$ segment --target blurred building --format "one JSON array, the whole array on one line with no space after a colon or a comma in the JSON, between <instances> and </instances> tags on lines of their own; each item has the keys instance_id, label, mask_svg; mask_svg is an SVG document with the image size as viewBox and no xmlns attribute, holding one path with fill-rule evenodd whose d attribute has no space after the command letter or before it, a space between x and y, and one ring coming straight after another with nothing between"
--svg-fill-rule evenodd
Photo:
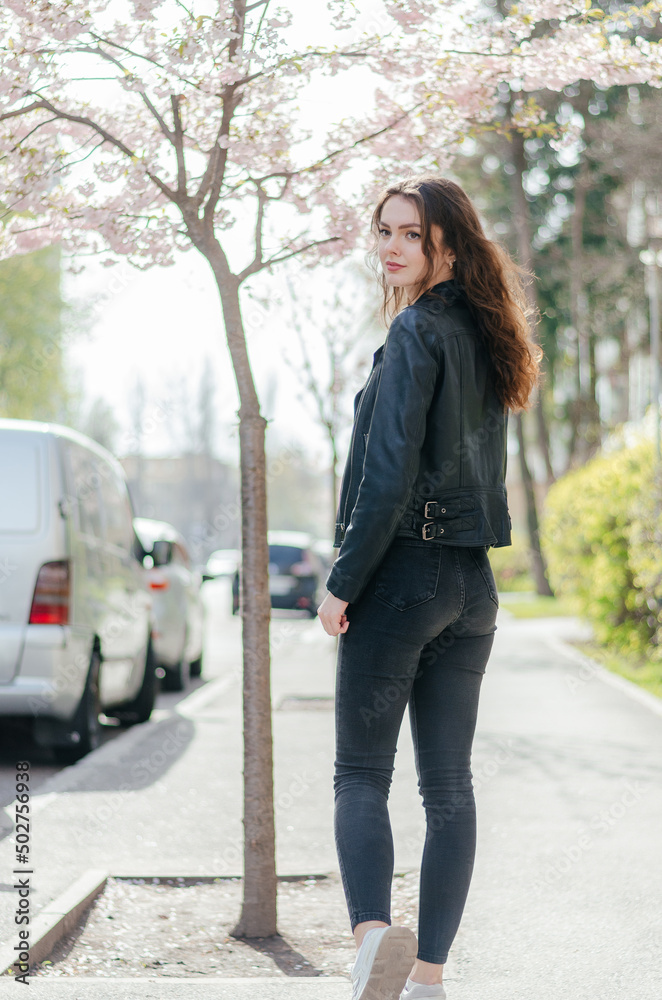
<instances>
[{"instance_id":1,"label":"blurred building","mask_svg":"<svg viewBox=\"0 0 662 1000\"><path fill-rule=\"evenodd\" d=\"M127 477L136 516L165 520L175 526L187 539L193 562L203 564L213 550L221 548L239 548L241 538L239 475L236 468L207 454L188 453L178 457L158 458L130 455L120 459Z\"/></svg>"}]
</instances>

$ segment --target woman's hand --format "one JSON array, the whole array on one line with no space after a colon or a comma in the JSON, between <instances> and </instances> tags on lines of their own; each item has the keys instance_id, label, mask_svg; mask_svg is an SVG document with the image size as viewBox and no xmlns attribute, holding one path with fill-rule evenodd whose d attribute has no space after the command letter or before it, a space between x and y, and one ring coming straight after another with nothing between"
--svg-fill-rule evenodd
<instances>
[{"instance_id":1,"label":"woman's hand","mask_svg":"<svg viewBox=\"0 0 662 1000\"><path fill-rule=\"evenodd\" d=\"M326 632L330 635L334 636L347 631L350 623L344 612L349 602L343 601L328 592L317 610L319 618Z\"/></svg>"}]
</instances>

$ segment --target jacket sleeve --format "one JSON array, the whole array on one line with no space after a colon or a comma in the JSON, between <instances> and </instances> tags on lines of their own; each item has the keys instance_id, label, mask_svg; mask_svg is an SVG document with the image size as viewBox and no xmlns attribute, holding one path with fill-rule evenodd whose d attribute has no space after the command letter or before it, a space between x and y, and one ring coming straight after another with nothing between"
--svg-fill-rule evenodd
<instances>
[{"instance_id":1,"label":"jacket sleeve","mask_svg":"<svg viewBox=\"0 0 662 1000\"><path fill-rule=\"evenodd\" d=\"M420 310L407 308L391 324L384 348L381 376L376 395L367 441L363 471L357 498L341 548L326 582L327 591L345 602L356 602L395 536L402 516L406 510L419 467L421 450L425 436L427 417L439 371L439 363L433 354L435 337L426 314Z\"/></svg>"}]
</instances>

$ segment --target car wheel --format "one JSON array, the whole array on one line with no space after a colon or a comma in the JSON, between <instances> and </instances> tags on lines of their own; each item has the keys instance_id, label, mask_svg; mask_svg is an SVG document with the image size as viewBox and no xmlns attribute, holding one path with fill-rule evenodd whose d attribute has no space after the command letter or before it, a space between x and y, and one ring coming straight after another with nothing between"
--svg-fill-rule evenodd
<instances>
[{"instance_id":1,"label":"car wheel","mask_svg":"<svg viewBox=\"0 0 662 1000\"><path fill-rule=\"evenodd\" d=\"M133 701L122 705L117 709L113 711L113 715L123 722L130 724L135 724L145 722L149 719L155 703L158 687L158 679L156 673L156 665L150 637L148 642L145 660L145 668L141 688Z\"/></svg>"},{"instance_id":2,"label":"car wheel","mask_svg":"<svg viewBox=\"0 0 662 1000\"><path fill-rule=\"evenodd\" d=\"M190 663L190 677L200 677L202 673L203 657L203 653L201 652L200 656L196 659Z\"/></svg>"},{"instance_id":3,"label":"car wheel","mask_svg":"<svg viewBox=\"0 0 662 1000\"><path fill-rule=\"evenodd\" d=\"M99 746L101 741L101 724L98 718L101 712L100 691L100 670L101 662L99 652L95 647L92 654L84 691L81 700L71 723L67 725L70 739L73 734L78 737L77 742L69 745L54 745L52 749L56 760L61 763L74 763Z\"/></svg>"},{"instance_id":4,"label":"car wheel","mask_svg":"<svg viewBox=\"0 0 662 1000\"><path fill-rule=\"evenodd\" d=\"M188 687L191 671L190 664L183 655L178 664L174 667L162 667L164 674L161 681L164 690L179 692L184 691Z\"/></svg>"}]
</instances>

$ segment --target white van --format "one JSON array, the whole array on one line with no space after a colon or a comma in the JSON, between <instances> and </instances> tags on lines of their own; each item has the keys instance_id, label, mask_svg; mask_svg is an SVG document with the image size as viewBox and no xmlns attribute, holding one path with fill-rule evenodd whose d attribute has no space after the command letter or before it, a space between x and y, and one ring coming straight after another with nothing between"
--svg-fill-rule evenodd
<instances>
[{"instance_id":1,"label":"white van","mask_svg":"<svg viewBox=\"0 0 662 1000\"><path fill-rule=\"evenodd\" d=\"M151 644L151 600L132 522L133 511L122 467L110 453L86 436L56 424L0 418L0 717L32 718L35 741L51 748L61 760L75 760L100 743L99 714L103 711L130 723L148 720L155 701L157 682Z\"/></svg>"}]
</instances>

